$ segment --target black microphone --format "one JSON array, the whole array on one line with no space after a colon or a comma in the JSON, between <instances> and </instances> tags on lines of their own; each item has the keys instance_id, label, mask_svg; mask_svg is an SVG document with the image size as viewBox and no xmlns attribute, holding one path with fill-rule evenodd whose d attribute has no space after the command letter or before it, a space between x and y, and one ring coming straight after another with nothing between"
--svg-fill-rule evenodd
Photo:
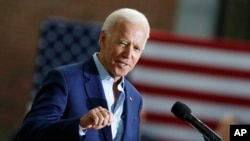
<instances>
[{"instance_id":1,"label":"black microphone","mask_svg":"<svg viewBox=\"0 0 250 141\"><path fill-rule=\"evenodd\" d=\"M188 122L196 128L203 136L205 140L206 141L222 141L222 138L218 135L206 125L202 122L196 117L191 113L191 109L186 105L179 101L177 101L173 106L171 110L171 111L174 115L180 119Z\"/></svg>"}]
</instances>

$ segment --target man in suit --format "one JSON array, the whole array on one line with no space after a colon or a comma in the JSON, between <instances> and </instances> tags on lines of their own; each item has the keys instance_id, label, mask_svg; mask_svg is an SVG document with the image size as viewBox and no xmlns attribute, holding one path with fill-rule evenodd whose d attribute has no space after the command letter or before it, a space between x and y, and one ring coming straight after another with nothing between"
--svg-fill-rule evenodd
<instances>
[{"instance_id":1,"label":"man in suit","mask_svg":"<svg viewBox=\"0 0 250 141\"><path fill-rule=\"evenodd\" d=\"M56 68L48 73L42 87L37 94L33 102L31 109L26 116L16 138L17 141L139 141L140 112L142 107L142 98L140 94L125 77L135 66L139 59L149 37L150 27L147 18L140 12L134 9L122 8L111 13L106 19L101 30L99 38L100 52L97 52L85 62L81 62Z\"/></svg>"}]
</instances>

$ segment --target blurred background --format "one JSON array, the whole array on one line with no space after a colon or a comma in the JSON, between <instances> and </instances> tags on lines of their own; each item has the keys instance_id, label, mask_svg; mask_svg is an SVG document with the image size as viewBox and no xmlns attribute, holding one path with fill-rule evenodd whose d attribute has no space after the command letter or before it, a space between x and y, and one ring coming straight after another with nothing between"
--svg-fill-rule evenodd
<instances>
[{"instance_id":1,"label":"blurred background","mask_svg":"<svg viewBox=\"0 0 250 141\"><path fill-rule=\"evenodd\" d=\"M178 41L182 42L188 40L192 44L201 46L212 40L218 40L223 41L223 49L227 45L231 46L230 53L236 52L242 54L244 59L248 60L249 53L250 31L250 0L156 0L152 1L136 0L111 0L107 1L69 0L19 0L15 1L5 0L0 0L0 67L0 140L5 141L13 134L23 118L27 110L27 105L31 98L35 68L35 63L40 35L40 30L42 21L47 18L53 18L76 22L93 22L102 23L107 15L111 12L119 8L128 7L137 9L143 13L148 17L152 30L161 32L154 32L156 37L160 36L155 34L164 33L163 36L171 34L171 44L178 44ZM245 83L241 86L234 89L244 88L245 103L250 102L250 92L246 85L250 84L249 76L250 68L248 62L244 62L244 74L242 78ZM146 108L153 112L158 110L156 107L150 107L150 103L156 99L152 98L147 90L146 99ZM144 91L144 87L138 84L139 79L137 73L133 73L134 81L138 86L140 91ZM156 116L152 113L150 117L153 122L165 119L161 116ZM245 109L250 108L249 104L242 105ZM160 138L167 140L164 136L159 134ZM171 106L177 98L171 100ZM164 126L158 128L164 131ZM195 101L195 103L189 102L199 107ZM162 39L169 42L169 39ZM181 37L177 39L172 37ZM211 109L205 109L207 112ZM154 44L149 45L154 46Z\"/></svg>"}]
</instances>

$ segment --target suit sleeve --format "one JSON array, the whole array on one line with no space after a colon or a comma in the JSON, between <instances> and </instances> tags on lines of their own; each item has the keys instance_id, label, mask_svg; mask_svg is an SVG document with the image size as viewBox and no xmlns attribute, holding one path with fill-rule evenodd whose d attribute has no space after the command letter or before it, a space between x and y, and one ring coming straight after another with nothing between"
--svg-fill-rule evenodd
<instances>
[{"instance_id":1,"label":"suit sleeve","mask_svg":"<svg viewBox=\"0 0 250 141\"><path fill-rule=\"evenodd\" d=\"M63 114L65 110L67 104L68 98L68 88L65 77L64 77L63 73L55 70L49 73L46 78L42 87L37 94L33 102L31 109L27 114L20 129L16 138L16 141L54 141L59 140L57 141L64 140L77 141L84 140L84 137L80 137L79 132L79 123L80 117L75 117L71 118L63 119Z\"/></svg>"}]
</instances>

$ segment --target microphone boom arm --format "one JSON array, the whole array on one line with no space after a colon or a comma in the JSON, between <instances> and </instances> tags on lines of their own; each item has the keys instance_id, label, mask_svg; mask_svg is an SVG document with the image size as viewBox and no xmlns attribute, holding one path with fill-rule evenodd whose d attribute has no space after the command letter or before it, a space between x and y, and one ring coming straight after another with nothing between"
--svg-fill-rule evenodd
<instances>
[{"instance_id":1,"label":"microphone boom arm","mask_svg":"<svg viewBox=\"0 0 250 141\"><path fill-rule=\"evenodd\" d=\"M201 121L195 116L192 113L186 117L186 120L200 132L203 136L204 137L205 141L222 141L222 138L218 135Z\"/></svg>"}]
</instances>

